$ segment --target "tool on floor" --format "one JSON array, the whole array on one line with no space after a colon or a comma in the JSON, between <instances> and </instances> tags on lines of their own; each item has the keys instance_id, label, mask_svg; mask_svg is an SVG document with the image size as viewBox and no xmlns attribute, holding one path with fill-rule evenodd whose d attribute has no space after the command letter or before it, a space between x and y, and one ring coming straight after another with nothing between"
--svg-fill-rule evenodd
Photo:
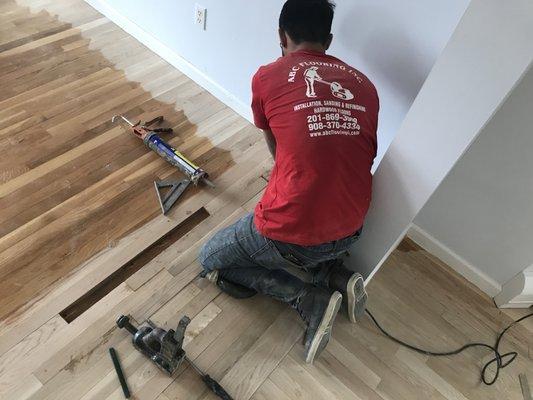
<instances>
[{"instance_id":1,"label":"tool on floor","mask_svg":"<svg viewBox=\"0 0 533 400\"><path fill-rule=\"evenodd\" d=\"M170 128L151 128L152 125L160 123L165 119L161 116L157 117L152 120L145 123L140 122L134 123L122 115L115 115L112 119L113 124L119 118L126 122L132 129L134 135L143 140L144 144L172 165L177 168L187 176L187 179L181 180L174 180L156 181L154 184L161 208L162 212L165 216L191 183L197 185L201 182L211 187L214 187L213 183L208 180L208 174L161 138L157 133L169 133L174 131ZM163 197L162 189L169 188L168 192Z\"/></svg>"},{"instance_id":2,"label":"tool on floor","mask_svg":"<svg viewBox=\"0 0 533 400\"><path fill-rule=\"evenodd\" d=\"M533 400L531 394L529 385L528 380L525 374L521 373L520 375L519 373L519 379L524 400Z\"/></svg>"},{"instance_id":3,"label":"tool on floor","mask_svg":"<svg viewBox=\"0 0 533 400\"><path fill-rule=\"evenodd\" d=\"M132 396L131 395L120 364L117 354L114 348L110 347L112 348L109 348L109 352L117 374L120 384L122 388L123 392L125 398L128 399Z\"/></svg>"},{"instance_id":4,"label":"tool on floor","mask_svg":"<svg viewBox=\"0 0 533 400\"><path fill-rule=\"evenodd\" d=\"M185 315L179 322L176 330L165 331L164 329L158 327L149 320L148 325L138 328L132 325L128 316L121 315L117 321L117 325L120 329L124 328L133 335L132 341L135 348L152 360L159 368L169 375L173 374L185 359L200 374L202 379L208 388L221 399L226 400L233 400L225 390L213 379L208 375L203 373L191 360L186 357L186 354L182 347L186 328L191 320Z\"/></svg>"}]
</instances>

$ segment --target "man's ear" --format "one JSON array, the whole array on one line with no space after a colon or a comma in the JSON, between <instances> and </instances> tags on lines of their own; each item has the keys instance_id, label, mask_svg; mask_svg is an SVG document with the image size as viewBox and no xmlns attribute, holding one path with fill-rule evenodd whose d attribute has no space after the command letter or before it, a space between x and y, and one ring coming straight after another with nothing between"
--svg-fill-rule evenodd
<instances>
[{"instance_id":1,"label":"man's ear","mask_svg":"<svg viewBox=\"0 0 533 400\"><path fill-rule=\"evenodd\" d=\"M325 44L325 50L328 50L332 42L333 38L333 34L330 33L328 39Z\"/></svg>"},{"instance_id":2,"label":"man's ear","mask_svg":"<svg viewBox=\"0 0 533 400\"><path fill-rule=\"evenodd\" d=\"M286 49L288 45L288 41L287 37L286 32L279 28L278 33L279 33L280 45L284 48Z\"/></svg>"}]
</instances>

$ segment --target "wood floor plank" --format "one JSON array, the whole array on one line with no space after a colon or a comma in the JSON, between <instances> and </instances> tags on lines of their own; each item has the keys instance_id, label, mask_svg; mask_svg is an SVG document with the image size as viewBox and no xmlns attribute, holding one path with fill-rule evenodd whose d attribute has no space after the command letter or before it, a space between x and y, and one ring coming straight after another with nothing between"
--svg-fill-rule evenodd
<instances>
[{"instance_id":1,"label":"wood floor plank","mask_svg":"<svg viewBox=\"0 0 533 400\"><path fill-rule=\"evenodd\" d=\"M28 336L26 340L36 344L23 356L16 359L11 358L11 362L8 367L0 375L0 388L5 391L20 384L24 379L35 371L37 371L35 375L41 375L38 371L39 367L44 364L42 380L44 381L48 379L47 375L53 371L52 376L57 370L53 363L46 361L55 357L66 361L61 363L60 367L66 365L71 359L61 351L69 343L84 331L89 328L100 318L103 311L112 306L118 304L131 294L131 290L123 285L110 294L86 313L85 318L78 320L74 323L67 326L63 323L59 322L57 328L53 329L42 327L36 330L34 334ZM41 335L43 329L47 332L52 332L48 335ZM85 344L77 349L80 353L87 344ZM32 335L39 340L34 341ZM7 356L10 359L8 352L3 357ZM102 336L106 333L102 331Z\"/></svg>"},{"instance_id":2,"label":"wood floor plank","mask_svg":"<svg viewBox=\"0 0 533 400\"><path fill-rule=\"evenodd\" d=\"M269 378L272 382L292 399L298 399L323 400L335 398L333 394L317 382L312 376L304 370L300 364L295 362L290 358L286 358L272 373ZM352 399L361 400L354 396Z\"/></svg>"},{"instance_id":3,"label":"wood floor plank","mask_svg":"<svg viewBox=\"0 0 533 400\"><path fill-rule=\"evenodd\" d=\"M280 315L251 348L233 367L224 377L221 384L238 398L247 399L251 397L263 382L277 366L290 350L296 341L301 339L303 332L301 326L298 322L297 316L294 310L288 309Z\"/></svg>"},{"instance_id":4,"label":"wood floor plank","mask_svg":"<svg viewBox=\"0 0 533 400\"><path fill-rule=\"evenodd\" d=\"M379 375L365 364L354 354L348 350L339 342L333 338L328 345L327 352L337 359L345 368L358 377L368 386L373 389L377 388L381 380Z\"/></svg>"},{"instance_id":5,"label":"wood floor plank","mask_svg":"<svg viewBox=\"0 0 533 400\"><path fill-rule=\"evenodd\" d=\"M288 400L295 399L295 397L292 397L286 392L280 388L269 379L267 379L259 388L251 399L256 400L270 400L274 398L278 400Z\"/></svg>"},{"instance_id":6,"label":"wood floor plank","mask_svg":"<svg viewBox=\"0 0 533 400\"><path fill-rule=\"evenodd\" d=\"M28 399L42 387L41 383L35 376L32 375L25 377L24 381L19 383L17 386L10 390L5 394L5 399L11 399L24 400Z\"/></svg>"}]
</instances>

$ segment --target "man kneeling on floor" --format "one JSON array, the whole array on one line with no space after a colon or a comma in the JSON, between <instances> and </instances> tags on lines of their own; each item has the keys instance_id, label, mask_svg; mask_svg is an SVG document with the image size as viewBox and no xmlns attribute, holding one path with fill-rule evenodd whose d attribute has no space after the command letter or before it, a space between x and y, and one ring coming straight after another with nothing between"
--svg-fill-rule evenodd
<instances>
[{"instance_id":1,"label":"man kneeling on floor","mask_svg":"<svg viewBox=\"0 0 533 400\"><path fill-rule=\"evenodd\" d=\"M203 275L229 294L239 298L251 297L259 292L287 303L298 311L307 324L305 339L306 362L311 363L325 347L329 340L334 319L343 301L350 321L355 322L364 314L366 296L362 276L344 267L340 259L358 238L369 206L372 180L371 170L377 147L376 137L379 103L376 89L365 75L335 57L325 54L332 41L331 28L335 6L327 0L288 0L282 10L279 23L279 34L283 57L257 70L252 83L252 107L256 126L262 130L275 162L265 193L253 213L214 235L201 250L200 261L204 269ZM306 271L310 278L304 281L291 271Z\"/></svg>"}]
</instances>

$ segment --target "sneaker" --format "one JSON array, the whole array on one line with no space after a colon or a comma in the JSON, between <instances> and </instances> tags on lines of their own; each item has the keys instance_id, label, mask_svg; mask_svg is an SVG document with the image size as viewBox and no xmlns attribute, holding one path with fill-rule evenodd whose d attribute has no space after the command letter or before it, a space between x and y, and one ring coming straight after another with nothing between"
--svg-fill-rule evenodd
<instances>
[{"instance_id":1,"label":"sneaker","mask_svg":"<svg viewBox=\"0 0 533 400\"><path fill-rule=\"evenodd\" d=\"M239 299L244 299L252 297L257 294L257 291L239 284L234 283L225 279L222 276L221 278L218 270L214 270L205 274L203 277L212 283L218 286L220 290L234 298Z\"/></svg>"},{"instance_id":2,"label":"sneaker","mask_svg":"<svg viewBox=\"0 0 533 400\"><path fill-rule=\"evenodd\" d=\"M304 320L307 322L308 326L304 339L306 363L311 364L320 354L329 342L333 323L341 305L342 299L342 295L336 291L331 294L322 289L314 288L309 292L301 297L296 306L296 308Z\"/></svg>"},{"instance_id":3,"label":"sneaker","mask_svg":"<svg viewBox=\"0 0 533 400\"><path fill-rule=\"evenodd\" d=\"M337 290L341 292L345 303L349 320L353 323L360 321L364 315L368 296L364 284L364 280L361 274L349 270L343 265L339 265L334 267L329 278L329 287L334 290Z\"/></svg>"},{"instance_id":4,"label":"sneaker","mask_svg":"<svg viewBox=\"0 0 533 400\"><path fill-rule=\"evenodd\" d=\"M213 270L213 271L202 274L202 277L214 284L217 284L219 275L219 271L217 270Z\"/></svg>"}]
</instances>

